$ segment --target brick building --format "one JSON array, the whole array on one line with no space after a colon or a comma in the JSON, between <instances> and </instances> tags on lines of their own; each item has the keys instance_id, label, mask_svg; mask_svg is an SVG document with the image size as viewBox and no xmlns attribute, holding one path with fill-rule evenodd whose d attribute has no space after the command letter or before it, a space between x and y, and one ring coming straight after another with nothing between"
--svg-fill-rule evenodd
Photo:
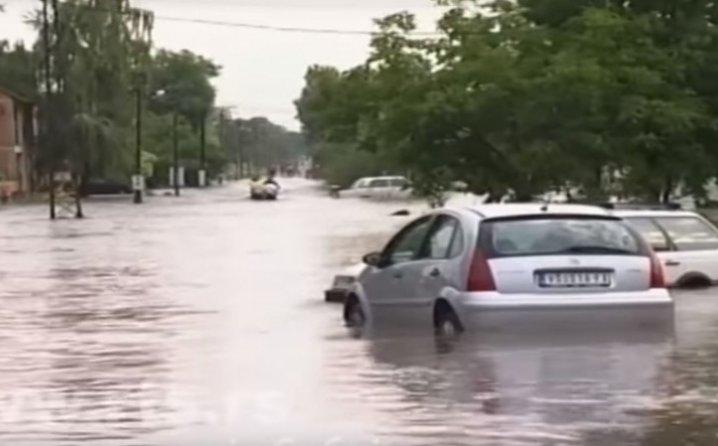
<instances>
[{"instance_id":1,"label":"brick building","mask_svg":"<svg viewBox=\"0 0 718 446\"><path fill-rule=\"evenodd\" d=\"M32 185L32 162L37 133L36 116L36 107L31 100L22 97L0 86L0 199L6 199L13 196L21 196L31 191Z\"/></svg>"}]
</instances>

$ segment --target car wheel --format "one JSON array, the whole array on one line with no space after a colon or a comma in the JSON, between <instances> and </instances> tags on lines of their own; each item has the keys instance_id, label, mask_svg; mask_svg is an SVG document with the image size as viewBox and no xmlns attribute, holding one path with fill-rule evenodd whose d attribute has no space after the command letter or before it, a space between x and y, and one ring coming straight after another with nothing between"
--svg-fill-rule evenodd
<instances>
[{"instance_id":1,"label":"car wheel","mask_svg":"<svg viewBox=\"0 0 718 446\"><path fill-rule=\"evenodd\" d=\"M435 331L436 335L445 338L450 338L458 336L463 331L463 327L456 313L447 305L441 305L437 310L435 321Z\"/></svg>"},{"instance_id":2,"label":"car wheel","mask_svg":"<svg viewBox=\"0 0 718 446\"><path fill-rule=\"evenodd\" d=\"M698 273L688 273L679 279L676 283L679 288L688 289L698 289L707 288L711 286L712 284L711 280L706 276L702 274Z\"/></svg>"},{"instance_id":3,"label":"car wheel","mask_svg":"<svg viewBox=\"0 0 718 446\"><path fill-rule=\"evenodd\" d=\"M345 322L347 327L354 328L360 328L364 326L366 322L366 318L363 310L360 304L356 298L352 298L346 305L344 313Z\"/></svg>"}]
</instances>

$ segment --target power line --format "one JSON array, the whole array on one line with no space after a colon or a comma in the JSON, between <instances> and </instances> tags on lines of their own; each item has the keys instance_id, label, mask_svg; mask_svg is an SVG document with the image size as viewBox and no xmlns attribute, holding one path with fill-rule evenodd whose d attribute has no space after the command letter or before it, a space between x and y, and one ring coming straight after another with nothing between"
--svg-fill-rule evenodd
<instances>
[{"instance_id":1,"label":"power line","mask_svg":"<svg viewBox=\"0 0 718 446\"><path fill-rule=\"evenodd\" d=\"M212 25L219 26L243 28L282 32L306 33L319 34L352 35L363 35L370 36L378 34L380 31L352 30L346 30L327 28L316 28L294 27L257 24L238 22L203 19L194 19L159 15L155 15L156 19L171 21ZM426 31L409 32L409 35L420 36L439 36L443 34L438 32Z\"/></svg>"},{"instance_id":2,"label":"power line","mask_svg":"<svg viewBox=\"0 0 718 446\"><path fill-rule=\"evenodd\" d=\"M350 30L331 28L317 28L273 25L210 19L203 19L171 16L159 15L154 14L154 19L175 22L190 23L208 25L269 31L291 33L345 35L373 36L381 32L377 30ZM442 36L442 33L435 31L414 31L407 33L409 36L426 37L435 37ZM93 11L107 12L107 9L100 8L96 7L87 7L86 10ZM25 0L14 0L22 4ZM12 3L12 0L3 0Z\"/></svg>"}]
</instances>

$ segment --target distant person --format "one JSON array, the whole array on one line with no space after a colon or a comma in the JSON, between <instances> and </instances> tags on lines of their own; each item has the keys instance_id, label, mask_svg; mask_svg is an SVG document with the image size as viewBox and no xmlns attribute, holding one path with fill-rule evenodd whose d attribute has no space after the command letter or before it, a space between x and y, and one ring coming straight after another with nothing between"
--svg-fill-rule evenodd
<instances>
[{"instance_id":1,"label":"distant person","mask_svg":"<svg viewBox=\"0 0 718 446\"><path fill-rule=\"evenodd\" d=\"M269 169L268 173L267 178L264 182L264 184L272 184L278 187L279 187L279 185L275 178L276 176L276 170L274 169Z\"/></svg>"}]
</instances>

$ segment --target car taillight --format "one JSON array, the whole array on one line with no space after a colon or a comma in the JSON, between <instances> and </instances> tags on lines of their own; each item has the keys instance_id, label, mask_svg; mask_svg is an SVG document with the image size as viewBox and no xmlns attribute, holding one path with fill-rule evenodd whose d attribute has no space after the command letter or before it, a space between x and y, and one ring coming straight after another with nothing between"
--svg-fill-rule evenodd
<instances>
[{"instance_id":1,"label":"car taillight","mask_svg":"<svg viewBox=\"0 0 718 446\"><path fill-rule=\"evenodd\" d=\"M650 288L666 288L666 284L665 279L663 266L660 260L656 254L652 251L650 258L651 265L650 274Z\"/></svg>"},{"instance_id":2,"label":"car taillight","mask_svg":"<svg viewBox=\"0 0 718 446\"><path fill-rule=\"evenodd\" d=\"M490 266L487 258L481 250L477 250L474 255L469 273L467 288L468 291L478 292L481 291L495 291L496 287Z\"/></svg>"}]
</instances>

